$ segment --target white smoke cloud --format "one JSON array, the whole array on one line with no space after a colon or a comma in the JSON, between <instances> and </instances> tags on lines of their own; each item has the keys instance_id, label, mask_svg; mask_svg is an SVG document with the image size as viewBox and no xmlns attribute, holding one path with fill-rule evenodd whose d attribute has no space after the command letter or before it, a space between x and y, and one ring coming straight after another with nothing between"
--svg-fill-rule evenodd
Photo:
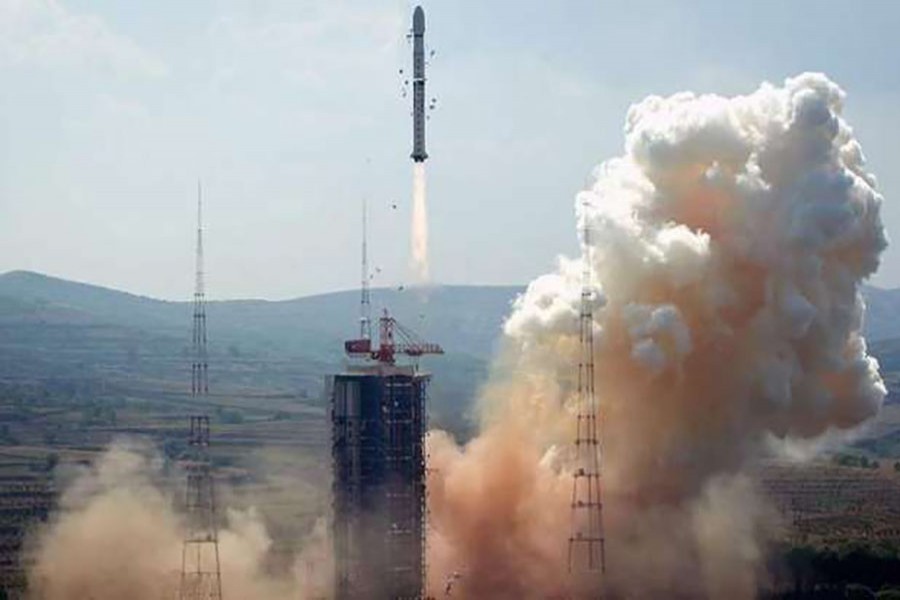
<instances>
[{"instance_id":1,"label":"white smoke cloud","mask_svg":"<svg viewBox=\"0 0 900 600\"><path fill-rule=\"evenodd\" d=\"M32 541L34 564L29 573L29 597L44 600L155 600L178 597L184 533L183 517L178 509L183 501L184 489L170 490L163 475L163 460L151 446L120 440L111 446L94 464L81 470L67 486L61 498L58 511ZM278 575L268 572L266 562L272 542L259 511L252 507L245 510L226 509L219 540L223 590L227 597L279 600L325 597L330 591L332 567L326 533L321 522L303 543L292 572Z\"/></svg>"},{"instance_id":2,"label":"white smoke cloud","mask_svg":"<svg viewBox=\"0 0 900 600\"><path fill-rule=\"evenodd\" d=\"M878 215L881 198L864 166L860 147L840 115L845 94L823 75L807 74L788 80L781 89L767 84L751 95L732 98L681 93L668 98L651 97L629 109L626 128L626 155L600 166L594 186L578 196L577 211L591 225L595 275L609 304L598 318L602 330L615 330L609 324L623 322L631 342L629 355L658 371L664 361L674 366L690 354L720 343L744 350L732 367L741 371L748 408L782 407L770 416L772 428L800 434L817 433L831 425L848 426L876 412L885 392L874 359L868 356L859 331L862 307L857 284L873 273L887 241ZM507 334L530 343L535 334L522 323L552 324L559 313L577 314L577 297L572 288L575 277L557 278L558 293L549 292L546 277L530 287L507 324ZM813 426L802 407L821 407ZM600 348L615 344L614 337L601 334Z\"/></svg>"},{"instance_id":3,"label":"white smoke cloud","mask_svg":"<svg viewBox=\"0 0 900 600\"><path fill-rule=\"evenodd\" d=\"M753 598L758 592L757 572L770 513L743 472L782 439L787 446L855 427L878 412L886 390L860 332L863 307L858 285L875 271L887 242L879 215L881 199L850 126L841 117L846 94L823 74L802 74L776 86L767 83L749 95L730 98L689 93L650 97L631 107L625 122L625 153L598 166L593 185L575 198L578 229L590 228L590 273L599 290L595 319L596 387L604 420L604 469L609 560L608 587L634 597ZM564 451L573 438L573 377L578 358L577 321L582 260L561 260L558 272L536 279L517 302L505 326L507 349L502 370L486 389L483 433L465 448L453 448L443 436L432 438L432 457L436 464L431 508L441 545L433 582L465 562L469 573L457 586L465 597L544 597L566 589L565 538L569 481ZM527 518L534 505L557 517ZM505 482L502 494L490 484L495 478ZM504 540L506 553L489 540ZM535 582L522 573L542 573ZM522 516L511 524L505 514Z\"/></svg>"}]
</instances>

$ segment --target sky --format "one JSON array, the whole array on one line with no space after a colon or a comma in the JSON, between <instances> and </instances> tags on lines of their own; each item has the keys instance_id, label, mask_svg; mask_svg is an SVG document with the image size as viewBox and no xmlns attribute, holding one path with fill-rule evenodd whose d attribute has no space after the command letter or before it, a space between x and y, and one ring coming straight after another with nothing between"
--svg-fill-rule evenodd
<instances>
[{"instance_id":1,"label":"sky","mask_svg":"<svg viewBox=\"0 0 900 600\"><path fill-rule=\"evenodd\" d=\"M207 283L209 297L279 299L358 287L361 204L369 204L370 255L377 286L410 283L409 232L412 175L410 102L401 93L412 50L406 38L413 4L405 0L165 0L122 2L111 0L0 0L0 271L27 269L166 299L186 299L192 292L197 179L203 182ZM627 107L648 95L679 92L742 94L804 71L823 71L848 92L845 116L855 130L885 198L883 217L889 234L900 241L900 160L893 144L900 138L900 75L895 38L900 26L900 2L814 0L744 2L647 0L621 2L426 0L426 44L435 51L428 68L428 96L438 99L428 124L427 181L432 278L441 284L522 284L553 268L558 254L575 254L574 196L589 183L591 168L623 151L623 126ZM900 246L889 248L874 284L900 287Z\"/></svg>"}]
</instances>

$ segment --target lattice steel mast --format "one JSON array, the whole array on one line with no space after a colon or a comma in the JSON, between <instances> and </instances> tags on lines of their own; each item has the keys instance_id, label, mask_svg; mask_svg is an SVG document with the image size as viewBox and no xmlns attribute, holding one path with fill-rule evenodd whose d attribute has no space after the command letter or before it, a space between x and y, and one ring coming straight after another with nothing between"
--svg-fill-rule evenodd
<instances>
[{"instance_id":1,"label":"lattice steel mast","mask_svg":"<svg viewBox=\"0 0 900 600\"><path fill-rule=\"evenodd\" d=\"M371 340L371 304L370 279L368 265L367 242L367 205L364 198L362 208L362 237L361 260L361 301L360 324L360 338L366 340Z\"/></svg>"},{"instance_id":2,"label":"lattice steel mast","mask_svg":"<svg viewBox=\"0 0 900 600\"><path fill-rule=\"evenodd\" d=\"M218 531L215 489L208 449L210 442L210 420L208 415L190 415L189 452L185 506L187 528L183 544L182 567L179 594L180 600L222 600L222 589L218 542ZM206 306L203 261L202 220L202 189L198 180L198 217L196 259L196 275L193 307L192 380L192 398L208 396L208 363L206 321Z\"/></svg>"},{"instance_id":3,"label":"lattice steel mast","mask_svg":"<svg viewBox=\"0 0 900 600\"><path fill-rule=\"evenodd\" d=\"M208 395L208 359L205 287L203 263L202 192L201 184L198 180L197 221L195 288L193 302L193 331L192 352L193 356L192 371L192 396Z\"/></svg>"},{"instance_id":4,"label":"lattice steel mast","mask_svg":"<svg viewBox=\"0 0 900 600\"><path fill-rule=\"evenodd\" d=\"M594 387L593 294L591 279L591 254L590 233L586 214L583 235L583 251L584 261L580 307L580 353L577 383L577 424L575 442L575 460L571 506L571 532L568 542L568 565L570 574L588 584L586 591L599 591L599 579L594 576L605 573L605 544L602 509L602 443L600 425L601 417Z\"/></svg>"}]
</instances>

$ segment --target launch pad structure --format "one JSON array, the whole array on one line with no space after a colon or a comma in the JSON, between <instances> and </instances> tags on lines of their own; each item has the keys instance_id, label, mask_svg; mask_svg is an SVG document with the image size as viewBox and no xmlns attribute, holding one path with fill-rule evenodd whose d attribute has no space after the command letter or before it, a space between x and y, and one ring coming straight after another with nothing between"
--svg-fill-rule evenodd
<instances>
[{"instance_id":1,"label":"launch pad structure","mask_svg":"<svg viewBox=\"0 0 900 600\"><path fill-rule=\"evenodd\" d=\"M339 599L374 598L413 599L422 597L425 573L425 533L426 499L424 438L427 422L425 407L430 375L410 366L377 364L358 368L334 376L331 383L334 480L334 548L336 564L335 598Z\"/></svg>"},{"instance_id":2,"label":"launch pad structure","mask_svg":"<svg viewBox=\"0 0 900 600\"><path fill-rule=\"evenodd\" d=\"M379 320L379 343L376 347L368 337L346 341L345 352L355 362L325 382L331 408L333 475L333 542L335 561L335 598L339 600L378 598L415 599L424 597L425 581L426 503L426 466L425 435L427 428L426 400L431 374L419 370L418 364L396 365L397 356L402 355L415 360L426 354L443 354L441 346L421 340L400 324L386 310ZM364 313L361 331L367 333L369 316ZM367 306L367 290L363 288L363 308Z\"/></svg>"}]
</instances>

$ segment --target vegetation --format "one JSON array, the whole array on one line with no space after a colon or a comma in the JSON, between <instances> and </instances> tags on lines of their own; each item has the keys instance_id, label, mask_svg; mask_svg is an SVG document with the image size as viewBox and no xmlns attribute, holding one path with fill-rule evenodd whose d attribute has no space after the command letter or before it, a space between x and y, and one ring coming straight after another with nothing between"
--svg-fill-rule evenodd
<instances>
[{"instance_id":1,"label":"vegetation","mask_svg":"<svg viewBox=\"0 0 900 600\"><path fill-rule=\"evenodd\" d=\"M115 426L121 415L103 387L116 384L147 402L159 401L159 389L182 389L189 378L190 302L166 302L26 272L0 274L0 382L29 380L42 384L35 389L85 406L81 424ZM209 305L211 388L217 391L231 389L258 394L287 394L321 403L323 376L342 367L344 339L357 335L358 292L350 291L285 301L212 301ZM401 323L443 346L447 354L422 363L436 375L430 393L431 423L464 437L471 432L470 404L487 374L487 367L503 321L520 287L446 287L418 290L373 289L374 306L388 306ZM89 406L100 392L107 407ZM240 423L240 417L230 412L223 416L231 424ZM32 403L26 401L19 405L24 412ZM145 406L152 413L161 406Z\"/></svg>"},{"instance_id":2,"label":"vegetation","mask_svg":"<svg viewBox=\"0 0 900 600\"><path fill-rule=\"evenodd\" d=\"M832 459L834 463L840 466L849 467L868 469L876 469L880 468L880 464L878 460L871 459L864 455L844 453L839 453L834 455Z\"/></svg>"},{"instance_id":3,"label":"vegetation","mask_svg":"<svg viewBox=\"0 0 900 600\"><path fill-rule=\"evenodd\" d=\"M900 598L900 544L895 541L849 541L837 546L816 547L810 546L793 546L783 548L775 554L779 563L773 565L778 591L770 596L776 598L868 598L888 599Z\"/></svg>"}]
</instances>

